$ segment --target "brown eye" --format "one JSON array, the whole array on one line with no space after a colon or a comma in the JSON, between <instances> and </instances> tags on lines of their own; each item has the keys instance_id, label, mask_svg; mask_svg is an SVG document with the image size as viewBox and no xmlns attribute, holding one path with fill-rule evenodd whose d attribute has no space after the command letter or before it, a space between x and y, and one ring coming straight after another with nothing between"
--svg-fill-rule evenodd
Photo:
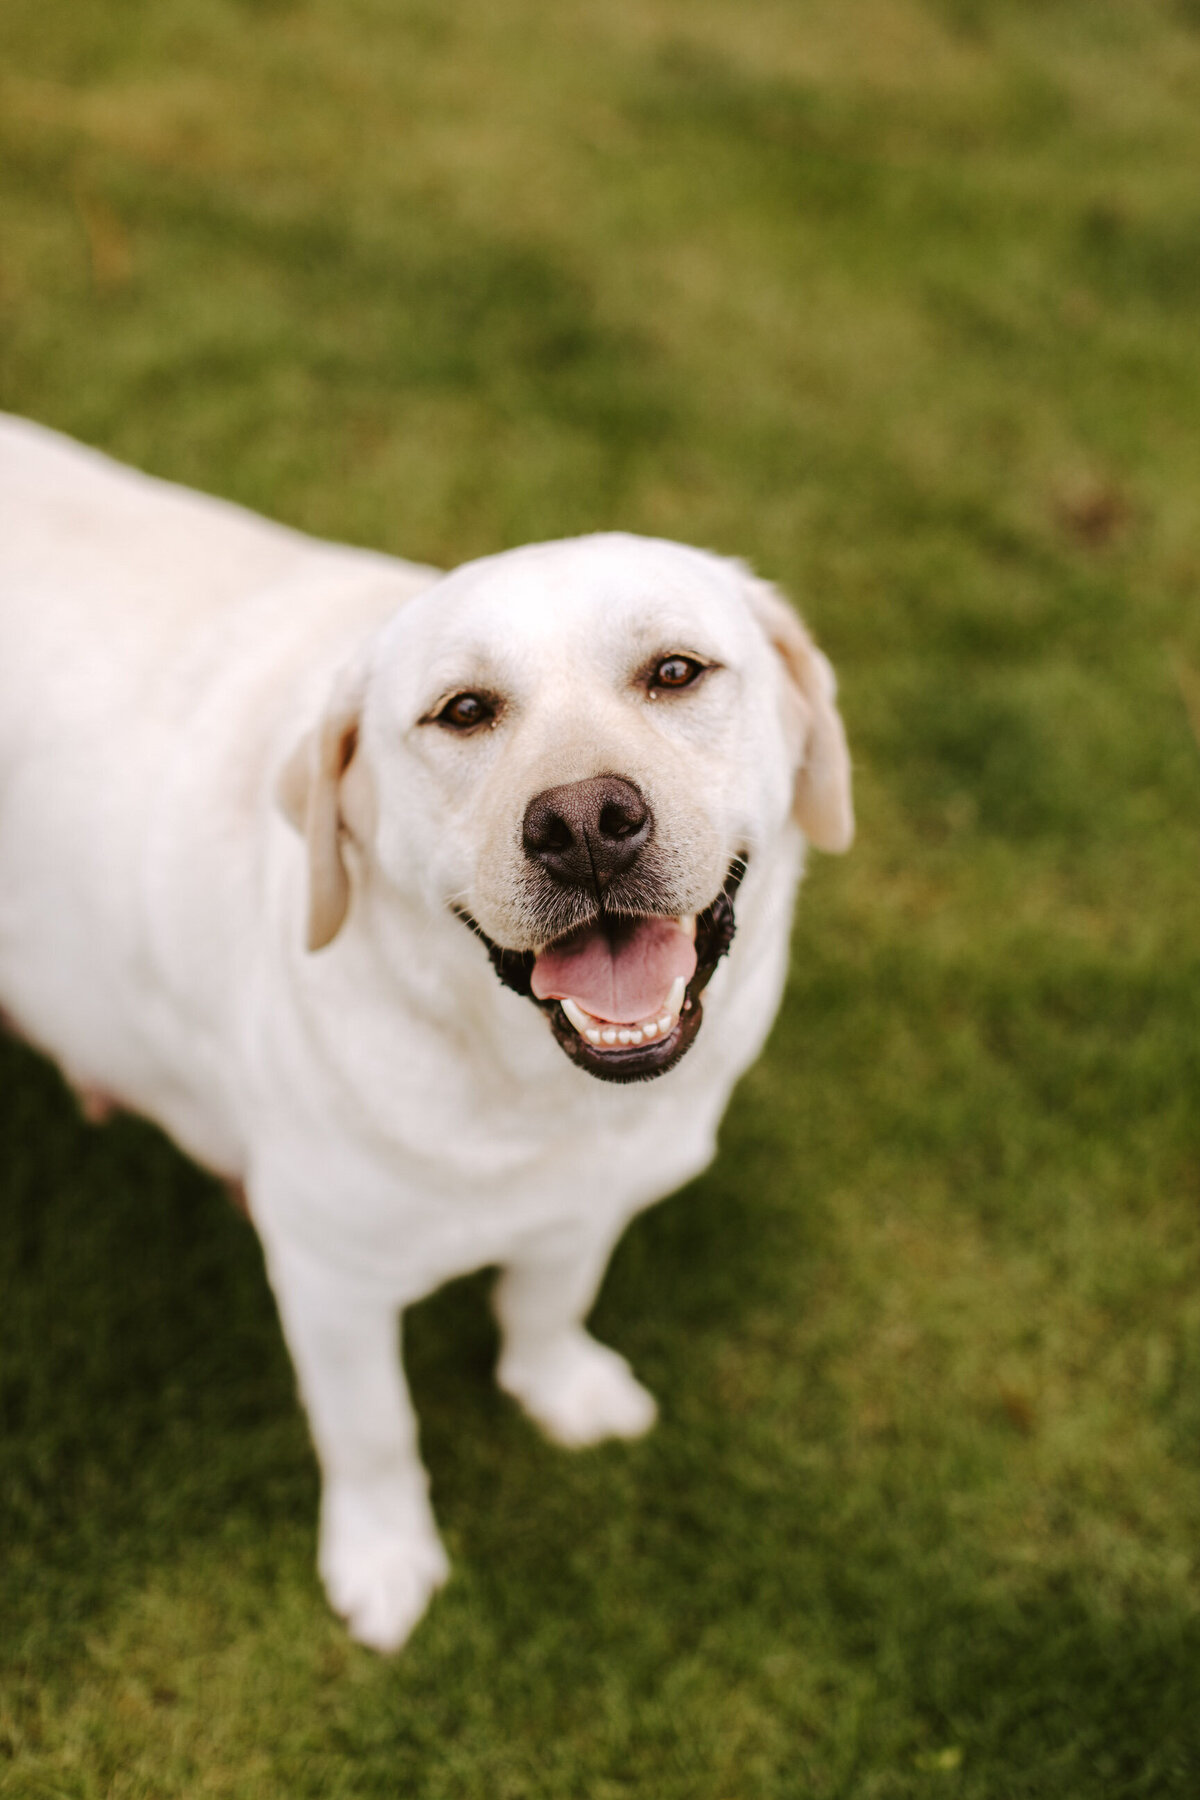
<instances>
[{"instance_id":1,"label":"brown eye","mask_svg":"<svg viewBox=\"0 0 1200 1800\"><path fill-rule=\"evenodd\" d=\"M674 690L690 686L704 671L704 665L691 658L679 655L663 658L656 666L652 674L650 684L652 688Z\"/></svg>"},{"instance_id":2,"label":"brown eye","mask_svg":"<svg viewBox=\"0 0 1200 1800\"><path fill-rule=\"evenodd\" d=\"M495 705L478 693L467 692L453 696L436 716L436 722L460 731L466 731L495 718Z\"/></svg>"}]
</instances>

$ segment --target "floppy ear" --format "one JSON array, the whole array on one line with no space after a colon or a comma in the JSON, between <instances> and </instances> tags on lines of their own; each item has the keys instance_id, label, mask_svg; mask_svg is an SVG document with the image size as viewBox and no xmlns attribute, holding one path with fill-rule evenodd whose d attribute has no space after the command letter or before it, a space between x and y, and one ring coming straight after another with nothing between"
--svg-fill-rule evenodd
<instances>
[{"instance_id":1,"label":"floppy ear","mask_svg":"<svg viewBox=\"0 0 1200 1800\"><path fill-rule=\"evenodd\" d=\"M815 645L797 615L770 584L752 576L749 581L750 606L783 665L798 722L801 746L793 800L793 815L810 842L819 849L828 852L846 852L853 840L855 827L851 787L851 765L844 727L836 705L836 681L829 661Z\"/></svg>"},{"instance_id":2,"label":"floppy ear","mask_svg":"<svg viewBox=\"0 0 1200 1800\"><path fill-rule=\"evenodd\" d=\"M305 734L282 768L275 795L286 818L304 838L307 851L309 894L306 946L311 952L325 947L337 934L349 908L350 886L342 849L345 820L345 794L356 752L366 667L355 665L338 675L322 716L315 727Z\"/></svg>"}]
</instances>

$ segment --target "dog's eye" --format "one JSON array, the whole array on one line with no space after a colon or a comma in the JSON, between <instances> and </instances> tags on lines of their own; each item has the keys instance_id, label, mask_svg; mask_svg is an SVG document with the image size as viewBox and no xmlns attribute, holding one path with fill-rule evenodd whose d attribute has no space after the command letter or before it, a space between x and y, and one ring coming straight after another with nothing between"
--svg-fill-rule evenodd
<instances>
[{"instance_id":1,"label":"dog's eye","mask_svg":"<svg viewBox=\"0 0 1200 1800\"><path fill-rule=\"evenodd\" d=\"M692 658L681 655L671 655L659 661L652 672L649 686L653 689L675 690L689 686L704 672L705 666Z\"/></svg>"},{"instance_id":2,"label":"dog's eye","mask_svg":"<svg viewBox=\"0 0 1200 1800\"><path fill-rule=\"evenodd\" d=\"M465 692L453 696L436 715L436 722L459 731L466 731L487 722L495 717L495 704L476 692Z\"/></svg>"}]
</instances>

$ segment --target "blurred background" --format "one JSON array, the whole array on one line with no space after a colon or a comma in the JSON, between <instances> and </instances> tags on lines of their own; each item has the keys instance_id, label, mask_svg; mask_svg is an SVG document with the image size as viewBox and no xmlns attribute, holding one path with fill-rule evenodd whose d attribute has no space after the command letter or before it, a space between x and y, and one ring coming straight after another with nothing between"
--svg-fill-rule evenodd
<instances>
[{"instance_id":1,"label":"blurred background","mask_svg":"<svg viewBox=\"0 0 1200 1800\"><path fill-rule=\"evenodd\" d=\"M445 565L522 541L617 526L739 553L793 596L837 666L857 773L861 839L846 861L815 861L799 912L788 1002L765 1058L738 1092L712 1172L634 1228L615 1261L596 1319L662 1399L663 1425L646 1443L571 1457L542 1445L489 1384L494 1342L478 1278L417 1309L407 1352L454 1579L397 1662L349 1646L313 1575L316 1476L252 1235L210 1183L142 1123L85 1128L54 1073L20 1046L0 1043L0 1795L719 1800L925 1796L1194 1796L1200 1789L1200 440L1200 4L1184 0L184 0L6 1L0 14L0 402L139 465L313 531Z\"/></svg>"}]
</instances>

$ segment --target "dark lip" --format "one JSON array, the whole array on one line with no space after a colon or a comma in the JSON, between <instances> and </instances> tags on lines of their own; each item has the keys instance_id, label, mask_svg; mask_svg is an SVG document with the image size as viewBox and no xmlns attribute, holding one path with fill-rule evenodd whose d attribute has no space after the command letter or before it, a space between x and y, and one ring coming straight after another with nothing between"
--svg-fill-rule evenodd
<instances>
[{"instance_id":1,"label":"dark lip","mask_svg":"<svg viewBox=\"0 0 1200 1800\"><path fill-rule=\"evenodd\" d=\"M545 1012L556 1040L573 1063L599 1080L620 1084L654 1079L675 1067L695 1041L703 1019L702 994L717 966L730 947L736 930L734 900L746 869L746 856L734 858L721 889L711 904L697 915L696 937L697 967L687 987L679 1021L666 1039L621 1050L596 1050L574 1029L557 1000L540 1001L532 994L531 979L535 953L510 950L496 944L463 909L453 910L484 944L500 981Z\"/></svg>"}]
</instances>

